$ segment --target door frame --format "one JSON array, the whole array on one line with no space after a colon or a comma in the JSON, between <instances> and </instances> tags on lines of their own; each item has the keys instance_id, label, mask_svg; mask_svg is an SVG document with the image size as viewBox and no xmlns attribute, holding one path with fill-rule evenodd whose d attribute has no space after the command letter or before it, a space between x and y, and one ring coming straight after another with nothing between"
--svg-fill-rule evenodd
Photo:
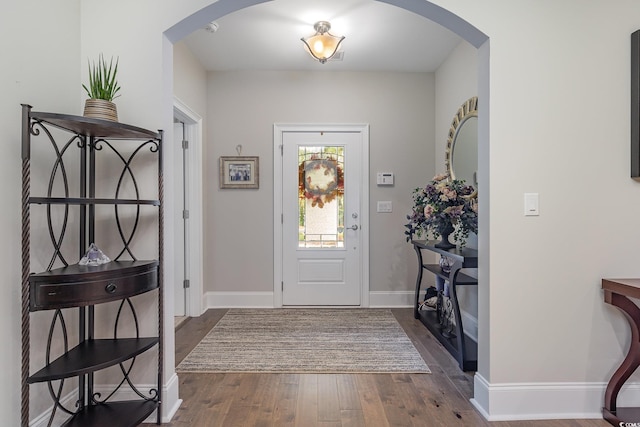
<instances>
[{"instance_id":1,"label":"door frame","mask_svg":"<svg viewBox=\"0 0 640 427\"><path fill-rule=\"evenodd\" d=\"M361 307L368 308L370 303L369 261L369 124L319 124L274 124L273 151L274 167L273 171L274 209L273 213L274 223L274 246L273 251L274 261L273 306L280 309L283 305L283 292L282 288L283 276L283 244L282 237L283 233L282 214L283 199L282 195L283 173L282 175L283 162L282 149L284 132L354 132L359 133L362 139L361 152L362 159L360 183L361 187L360 225L360 247Z\"/></svg>"},{"instance_id":2,"label":"door frame","mask_svg":"<svg viewBox=\"0 0 640 427\"><path fill-rule=\"evenodd\" d=\"M189 207L189 271L190 275L189 280L190 284L186 306L185 315L192 317L200 316L204 312L203 301L203 243L202 236L203 232L202 179L202 118L179 99L174 96L173 116L184 123L185 136L189 143L188 155L189 171L188 180L190 188ZM183 262L182 256L176 257L175 262ZM182 221L180 217L180 227Z\"/></svg>"}]
</instances>

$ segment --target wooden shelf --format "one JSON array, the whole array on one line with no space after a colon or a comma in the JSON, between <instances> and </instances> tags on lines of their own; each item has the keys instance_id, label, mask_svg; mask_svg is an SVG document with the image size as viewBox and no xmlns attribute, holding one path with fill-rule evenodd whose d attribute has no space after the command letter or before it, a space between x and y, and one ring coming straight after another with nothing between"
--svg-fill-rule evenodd
<instances>
[{"instance_id":1,"label":"wooden shelf","mask_svg":"<svg viewBox=\"0 0 640 427\"><path fill-rule=\"evenodd\" d=\"M28 378L27 382L31 384L46 381L51 381L81 375L112 366L127 360L148 350L159 342L157 337L148 338L132 338L110 339L86 340Z\"/></svg>"},{"instance_id":2,"label":"wooden shelf","mask_svg":"<svg viewBox=\"0 0 640 427\"><path fill-rule=\"evenodd\" d=\"M105 120L72 115L42 112L31 112L31 118L36 121L44 122L59 128L65 130L81 135L100 138L121 139L155 139L160 137L159 133L138 127L116 122Z\"/></svg>"},{"instance_id":3,"label":"wooden shelf","mask_svg":"<svg viewBox=\"0 0 640 427\"><path fill-rule=\"evenodd\" d=\"M465 354L461 356L457 341L457 337L447 337L443 336L439 324L436 311L431 309L419 310L419 319L447 350L458 360L463 360L461 368L464 371L477 371L477 343L465 334L463 337L465 344Z\"/></svg>"},{"instance_id":4,"label":"wooden shelf","mask_svg":"<svg viewBox=\"0 0 640 427\"><path fill-rule=\"evenodd\" d=\"M128 401L126 402L113 402L106 404L93 405L85 407L78 413L64 423L61 427L134 427L139 425L157 409L158 405L156 401Z\"/></svg>"},{"instance_id":5,"label":"wooden shelf","mask_svg":"<svg viewBox=\"0 0 640 427\"><path fill-rule=\"evenodd\" d=\"M34 204L47 204L52 205L56 204L65 205L145 205L160 206L159 200L118 199L98 198L73 198L51 197L29 197L29 203Z\"/></svg>"},{"instance_id":6,"label":"wooden shelf","mask_svg":"<svg viewBox=\"0 0 640 427\"><path fill-rule=\"evenodd\" d=\"M459 272L456 279L456 285L477 285L478 283L477 278L472 277L464 273ZM449 280L449 273L443 272L441 266L434 264L423 264L423 268L446 280Z\"/></svg>"},{"instance_id":7,"label":"wooden shelf","mask_svg":"<svg viewBox=\"0 0 640 427\"><path fill-rule=\"evenodd\" d=\"M421 249L426 249L438 254L455 260L464 262L463 268L477 268L477 264L478 250L471 248L465 248L441 249L436 247L437 241L417 240L411 240L414 247Z\"/></svg>"},{"instance_id":8,"label":"wooden shelf","mask_svg":"<svg viewBox=\"0 0 640 427\"><path fill-rule=\"evenodd\" d=\"M158 260L128 260L126 261L112 261L108 263L96 266L85 266L77 264L73 264L66 267L59 268L44 272L30 275L30 281L35 282L43 281L50 282L73 282L81 280L101 280L113 277L114 272L124 275L130 275L142 273L158 267Z\"/></svg>"}]
</instances>

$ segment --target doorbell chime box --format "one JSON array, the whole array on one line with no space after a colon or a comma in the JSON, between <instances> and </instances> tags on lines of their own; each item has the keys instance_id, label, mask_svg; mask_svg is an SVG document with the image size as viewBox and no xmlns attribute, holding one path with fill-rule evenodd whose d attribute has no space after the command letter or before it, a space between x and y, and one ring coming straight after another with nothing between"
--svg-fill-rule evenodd
<instances>
[{"instance_id":1,"label":"doorbell chime box","mask_svg":"<svg viewBox=\"0 0 640 427\"><path fill-rule=\"evenodd\" d=\"M390 172L378 172L377 175L377 185L393 185L394 183L394 174Z\"/></svg>"}]
</instances>

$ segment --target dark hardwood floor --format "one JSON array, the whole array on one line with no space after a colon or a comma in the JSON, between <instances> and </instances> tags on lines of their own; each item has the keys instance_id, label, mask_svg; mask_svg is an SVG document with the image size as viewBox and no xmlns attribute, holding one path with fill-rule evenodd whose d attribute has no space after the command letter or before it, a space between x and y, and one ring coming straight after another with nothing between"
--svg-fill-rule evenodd
<instances>
[{"instance_id":1,"label":"dark hardwood floor","mask_svg":"<svg viewBox=\"0 0 640 427\"><path fill-rule=\"evenodd\" d=\"M393 309L394 314L432 371L430 374L180 374L180 396L184 402L168 426L183 427L187 426L198 427L220 426L237 427L249 426L262 427L297 426L303 427L320 426L326 427L351 426L375 427L392 426L435 426L562 427L584 427L609 426L602 420L561 420L498 422L488 422L477 412L469 401L473 394L473 374L462 372L453 358L413 315L412 309ZM191 318L181 324L176 331L176 363L180 362L224 314L227 310L209 310L199 318Z\"/></svg>"}]
</instances>

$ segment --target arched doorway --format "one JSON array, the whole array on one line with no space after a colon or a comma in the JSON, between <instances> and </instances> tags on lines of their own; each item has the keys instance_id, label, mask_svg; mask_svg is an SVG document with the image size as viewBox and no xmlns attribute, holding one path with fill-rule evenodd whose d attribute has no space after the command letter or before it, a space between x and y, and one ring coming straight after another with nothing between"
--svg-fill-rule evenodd
<instances>
[{"instance_id":1,"label":"arched doorway","mask_svg":"<svg viewBox=\"0 0 640 427\"><path fill-rule=\"evenodd\" d=\"M478 131L479 143L478 179L480 188L489 188L489 37L457 15L435 4L422 0L376 0L414 13L439 24L457 34L473 46L478 49L478 70L479 124ZM478 372L487 379L489 371L489 344L488 340L489 320L489 247L488 243L490 206L487 192L481 192L479 197L480 203L479 245L480 255L480 272L478 292L479 355ZM207 23L244 8L264 3L266 0L250 0L239 2L232 0L220 0L203 8L167 29L164 34L169 42L173 43L178 41L195 30L204 27ZM480 398L479 406L486 407L484 399Z\"/></svg>"}]
</instances>

